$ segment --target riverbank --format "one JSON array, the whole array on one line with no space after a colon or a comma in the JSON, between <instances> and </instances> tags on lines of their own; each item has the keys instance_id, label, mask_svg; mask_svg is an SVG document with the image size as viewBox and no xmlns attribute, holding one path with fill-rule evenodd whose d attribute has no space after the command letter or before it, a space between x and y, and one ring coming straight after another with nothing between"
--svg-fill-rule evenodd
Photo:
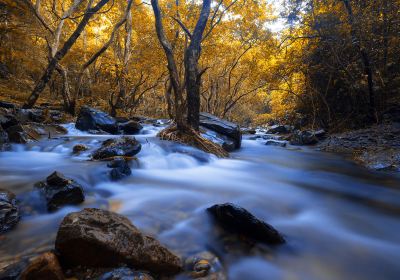
<instances>
[{"instance_id":1,"label":"riverbank","mask_svg":"<svg viewBox=\"0 0 400 280\"><path fill-rule=\"evenodd\" d=\"M330 135L324 140L317 145L317 149L322 151L331 152L343 155L368 168L374 170L400 172L400 123L391 123L387 124L375 125L369 128L356 130Z\"/></svg>"}]
</instances>

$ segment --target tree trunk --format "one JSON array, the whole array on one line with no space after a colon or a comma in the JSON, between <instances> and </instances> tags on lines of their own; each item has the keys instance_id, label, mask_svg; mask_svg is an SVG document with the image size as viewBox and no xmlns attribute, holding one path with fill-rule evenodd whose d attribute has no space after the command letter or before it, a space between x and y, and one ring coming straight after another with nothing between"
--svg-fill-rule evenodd
<instances>
[{"instance_id":1,"label":"tree trunk","mask_svg":"<svg viewBox=\"0 0 400 280\"><path fill-rule=\"evenodd\" d=\"M101 9L109 0L101 0L96 6L92 8L88 6L82 19L75 30L62 47L55 55L50 61L44 73L41 78L37 83L34 89L28 99L23 106L23 108L32 108L43 91L47 84L51 78L53 73L57 66L57 65L68 52L79 37L82 32L88 23L91 17Z\"/></svg>"},{"instance_id":2,"label":"tree trunk","mask_svg":"<svg viewBox=\"0 0 400 280\"><path fill-rule=\"evenodd\" d=\"M199 130L199 121L200 101L201 73L199 73L198 64L201 52L201 44L204 31L209 17L210 11L211 0L204 0L202 8L199 19L197 23L192 36L191 41L185 53L184 61L185 69L186 86L187 100L187 121L190 126L195 130Z\"/></svg>"}]
</instances>

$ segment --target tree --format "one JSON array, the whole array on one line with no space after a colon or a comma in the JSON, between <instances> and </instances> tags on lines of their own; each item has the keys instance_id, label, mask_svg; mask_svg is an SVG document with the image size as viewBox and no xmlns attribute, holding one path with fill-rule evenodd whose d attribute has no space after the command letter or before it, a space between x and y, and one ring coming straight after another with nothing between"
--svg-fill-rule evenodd
<instances>
[{"instance_id":1,"label":"tree","mask_svg":"<svg viewBox=\"0 0 400 280\"><path fill-rule=\"evenodd\" d=\"M91 18L103 7L110 1L108 0L100 0L96 5L92 7L94 0L89 0L87 7L81 20L74 31L66 41L60 50L59 50L52 56L46 69L44 73L40 79L36 84L31 94L23 106L23 108L32 108L38 99L40 94L44 89L51 78L54 71L57 67L59 63L62 59L68 52L74 44L88 23Z\"/></svg>"}]
</instances>

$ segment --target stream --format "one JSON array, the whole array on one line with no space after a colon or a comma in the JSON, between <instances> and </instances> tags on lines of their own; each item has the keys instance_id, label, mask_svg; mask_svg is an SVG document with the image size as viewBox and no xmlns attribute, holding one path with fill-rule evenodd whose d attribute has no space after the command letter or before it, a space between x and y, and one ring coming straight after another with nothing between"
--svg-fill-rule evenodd
<instances>
[{"instance_id":1,"label":"stream","mask_svg":"<svg viewBox=\"0 0 400 280\"><path fill-rule=\"evenodd\" d=\"M107 163L88 161L90 153L100 146L100 142L114 136L106 135L90 135L75 129L73 124L67 124L68 135L55 139L46 139L24 145L13 145L12 150L0 153L0 187L16 193L22 206L22 218L17 227L0 238L0 268L20 257L34 255L53 248L58 226L66 214L87 207L103 208L126 215L142 232L154 236L170 249L183 257L206 251L210 251L219 257L228 279L246 280L285 279L324 280L350 279L354 280L399 279L400 271L400 179L399 175L373 172L365 169L336 155L327 154L305 148L283 148L264 145L261 140L250 140L244 135L241 149L231 154L230 159L220 159L195 149L174 143L157 140L156 133L162 128L146 124L140 135L134 135L142 145L142 150L138 155L138 166L132 165L132 175L118 182L113 182L109 179ZM259 218L271 224L285 236L288 243L278 247L247 251L243 251L218 244L212 234L212 224L204 210L212 204L230 202L242 206ZM81 205L65 207L54 213L48 213L44 202L38 193L33 190L33 184L44 179L56 169L84 186L87 200ZM77 156L71 154L73 146L79 143L85 144L92 149Z\"/></svg>"}]
</instances>

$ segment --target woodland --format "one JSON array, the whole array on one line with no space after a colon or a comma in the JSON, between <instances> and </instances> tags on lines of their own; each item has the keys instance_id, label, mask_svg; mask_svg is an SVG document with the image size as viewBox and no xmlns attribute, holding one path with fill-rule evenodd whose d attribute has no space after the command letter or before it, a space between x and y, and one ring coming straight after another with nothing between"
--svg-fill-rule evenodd
<instances>
[{"instance_id":1,"label":"woodland","mask_svg":"<svg viewBox=\"0 0 400 280\"><path fill-rule=\"evenodd\" d=\"M0 0L0 279L37 280L228 280L355 280L399 280L400 227L400 0Z\"/></svg>"},{"instance_id":2,"label":"woodland","mask_svg":"<svg viewBox=\"0 0 400 280\"><path fill-rule=\"evenodd\" d=\"M2 81L1 86L1 97L22 102L27 109L44 102L61 105L73 115L81 104L89 104L120 116L142 115L151 117L185 119L196 128L196 112L203 111L243 124L262 124L272 121L337 130L368 125L382 120L382 115L397 96L400 85L399 46L399 2L390 0L374 1L310 1L288 0L277 10L273 3L262 1L223 1L199 3L195 1L154 1L150 3L134 1L101 1L95 4L84 1L3 1L1 5L0 34L1 38L0 55ZM267 25L282 17L287 20L279 32L271 32Z\"/></svg>"}]
</instances>

